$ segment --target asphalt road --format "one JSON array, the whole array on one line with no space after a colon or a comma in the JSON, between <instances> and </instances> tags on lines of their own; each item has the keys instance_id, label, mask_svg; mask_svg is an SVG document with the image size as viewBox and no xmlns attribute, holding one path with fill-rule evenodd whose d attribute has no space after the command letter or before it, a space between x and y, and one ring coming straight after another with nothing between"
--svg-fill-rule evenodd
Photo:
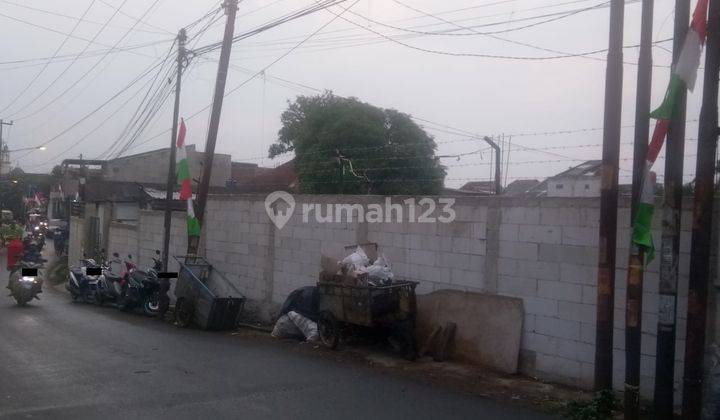
<instances>
[{"instance_id":1,"label":"asphalt road","mask_svg":"<svg viewBox=\"0 0 720 420\"><path fill-rule=\"evenodd\" d=\"M516 419L545 418L534 412L384 374L369 367L352 365L294 352L276 343L241 336L180 329L144 316L121 313L115 309L72 303L65 293L46 287L41 300L20 308L3 292L0 304L0 418L104 418L174 418L254 418L433 419L457 418L462 419L491 418ZM7 277L2 276L3 288Z\"/></svg>"}]
</instances>

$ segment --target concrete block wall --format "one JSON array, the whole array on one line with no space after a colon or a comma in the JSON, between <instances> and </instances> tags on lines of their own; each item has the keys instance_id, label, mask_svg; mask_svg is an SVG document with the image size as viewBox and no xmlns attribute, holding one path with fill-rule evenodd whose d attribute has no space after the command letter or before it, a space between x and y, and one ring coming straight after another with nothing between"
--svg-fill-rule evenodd
<instances>
[{"instance_id":1,"label":"concrete block wall","mask_svg":"<svg viewBox=\"0 0 720 420\"><path fill-rule=\"evenodd\" d=\"M68 250L68 261L69 265L73 265L82 257L84 249L84 237L85 227L84 218L72 216L70 219L69 227Z\"/></svg>"},{"instance_id":2,"label":"concrete block wall","mask_svg":"<svg viewBox=\"0 0 720 420\"><path fill-rule=\"evenodd\" d=\"M473 197L458 197L454 207L457 217L453 223L359 223L356 218L338 223L318 223L313 215L305 222L300 214L305 203L316 203L322 206L339 203L384 204L386 197L322 196L296 196L295 211L282 229L276 229L267 215L263 196L213 196L208 203L201 247L209 261L232 281L252 300L269 309L266 318L296 288L316 283L322 254L340 259L346 255L345 246L355 243L377 242L390 261L396 276L421 282L416 291L421 294L443 289L490 293L522 298L525 312L521 350L521 371L540 378L586 388L593 385L599 212L599 200L591 198L544 198L540 199ZM618 216L614 357L615 387L621 390L624 376L624 320L626 271L630 233L630 210L626 201L621 200ZM658 293L658 260L647 268L644 287L641 395L648 397L652 395L655 357ZM677 379L681 377L684 344L691 216L689 210L683 211L678 309ZM162 246L162 212L143 211L137 229L137 251L141 265L149 263L155 249ZM184 254L186 244L185 215L174 214L171 248L174 253ZM110 235L126 235L127 241L132 242L131 237L113 225ZM660 245L658 214L654 223L655 242ZM404 197L391 197L392 203L403 203Z\"/></svg>"},{"instance_id":3,"label":"concrete block wall","mask_svg":"<svg viewBox=\"0 0 720 420\"><path fill-rule=\"evenodd\" d=\"M138 244L133 258L136 264L142 269L152 268L153 264L153 258L156 250L163 251L164 212L160 211L152 211L140 210L140 221L137 227L137 240ZM179 269L178 265L172 257L175 255L185 255L187 252L187 233L186 214L179 212L174 212L171 219L170 245L169 250L168 271L176 271Z\"/></svg>"},{"instance_id":4,"label":"concrete block wall","mask_svg":"<svg viewBox=\"0 0 720 420\"><path fill-rule=\"evenodd\" d=\"M109 228L109 232L107 254L108 258L112 258L112 254L116 252L119 254L121 259L126 259L128 255L132 255L134 261L137 261L138 255L138 247L139 243L138 238L138 226L134 224L111 222Z\"/></svg>"}]
</instances>

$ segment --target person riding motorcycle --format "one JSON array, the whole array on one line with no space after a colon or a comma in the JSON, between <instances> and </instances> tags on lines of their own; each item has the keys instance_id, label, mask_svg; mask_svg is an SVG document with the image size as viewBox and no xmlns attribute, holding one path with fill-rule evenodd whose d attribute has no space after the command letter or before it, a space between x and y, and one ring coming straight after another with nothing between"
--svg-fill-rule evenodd
<instances>
[{"instance_id":1,"label":"person riding motorcycle","mask_svg":"<svg viewBox=\"0 0 720 420\"><path fill-rule=\"evenodd\" d=\"M11 271L12 267L16 266L19 262L24 252L24 245L22 240L18 237L14 237L9 241L7 248L7 257L6 266L8 271Z\"/></svg>"}]
</instances>

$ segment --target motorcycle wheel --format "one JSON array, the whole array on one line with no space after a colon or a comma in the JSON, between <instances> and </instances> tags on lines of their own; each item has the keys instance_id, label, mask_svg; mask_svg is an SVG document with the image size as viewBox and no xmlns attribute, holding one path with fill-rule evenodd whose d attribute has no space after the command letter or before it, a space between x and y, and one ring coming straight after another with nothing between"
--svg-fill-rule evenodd
<instances>
[{"instance_id":1,"label":"motorcycle wheel","mask_svg":"<svg viewBox=\"0 0 720 420\"><path fill-rule=\"evenodd\" d=\"M153 293L153 294L145 297L143 301L143 312L149 316L153 316L157 314L159 310L159 297L158 293Z\"/></svg>"},{"instance_id":2,"label":"motorcycle wheel","mask_svg":"<svg viewBox=\"0 0 720 420\"><path fill-rule=\"evenodd\" d=\"M180 327L185 328L189 326L192 321L193 316L193 312L192 307L183 297L177 300L175 307L175 323Z\"/></svg>"},{"instance_id":3,"label":"motorcycle wheel","mask_svg":"<svg viewBox=\"0 0 720 420\"><path fill-rule=\"evenodd\" d=\"M22 307L26 306L28 302L32 299L32 297L24 293L20 292L21 293L13 293L13 297L14 297L16 301L18 306Z\"/></svg>"}]
</instances>

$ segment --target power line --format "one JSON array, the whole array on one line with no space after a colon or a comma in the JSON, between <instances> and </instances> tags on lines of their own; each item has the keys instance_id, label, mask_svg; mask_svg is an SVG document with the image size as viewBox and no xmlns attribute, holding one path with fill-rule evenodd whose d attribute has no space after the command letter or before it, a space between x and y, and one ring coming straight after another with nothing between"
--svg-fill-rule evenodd
<instances>
[{"instance_id":1,"label":"power line","mask_svg":"<svg viewBox=\"0 0 720 420\"><path fill-rule=\"evenodd\" d=\"M2 13L0 13L0 16L21 23L41 29L52 32L82 41L89 42L96 45L108 48L113 48L109 46L109 45L75 35L71 35L67 33L45 26L41 25L18 18ZM134 53L136 54L148 57L147 55L138 53Z\"/></svg>"},{"instance_id":2,"label":"power line","mask_svg":"<svg viewBox=\"0 0 720 420\"><path fill-rule=\"evenodd\" d=\"M32 86L45 71L51 62L59 53L81 23L82 18L84 18L93 6L96 0L91 0L88 6L83 13L80 19L77 20L71 31L63 40L55 50L52 56L47 60L42 68L35 75L30 81L4 108L0 109L0 113L2 113L14 105L19 98L29 90Z\"/></svg>"},{"instance_id":3,"label":"power line","mask_svg":"<svg viewBox=\"0 0 720 420\"><path fill-rule=\"evenodd\" d=\"M158 30L170 35L174 35L174 33L166 29L150 23L143 20L145 15L140 19L137 18L121 10L122 6L118 7L110 3L105 0L101 0L99 1L114 10L118 12L122 15L130 19L141 23L147 26Z\"/></svg>"},{"instance_id":4,"label":"power line","mask_svg":"<svg viewBox=\"0 0 720 420\"><path fill-rule=\"evenodd\" d=\"M161 44L164 44L173 39L172 38L129 46L86 51L85 53L79 52L72 53L61 55L14 60L0 62L1 65L28 63L39 61L44 61L49 60L53 63L68 61L79 55L81 56L78 59L90 58L108 53L116 53L149 47ZM42 63L31 64L31 65L0 69L0 71L4 71L42 65L44 64Z\"/></svg>"},{"instance_id":5,"label":"power line","mask_svg":"<svg viewBox=\"0 0 720 420\"><path fill-rule=\"evenodd\" d=\"M435 18L446 23L450 23L459 28L439 31L422 31L390 25L370 18L359 13L353 12L352 14L357 16L374 24L397 30L416 34L438 36L469 36L488 35L512 32L524 29L535 27L567 18L574 16L587 11L597 10L606 7L609 3L607 1L596 5L568 11L555 12L543 15L510 20L504 20L501 22L497 22L475 26L462 27L451 21L443 19L436 15L432 15L421 12L426 16ZM481 32L474 30L478 27L484 27L501 25L505 25L521 21L542 19L540 18L549 18L547 19L517 27L493 31ZM415 11L419 11L403 3L393 0L397 4ZM473 31L469 33L457 33L458 29L471 30Z\"/></svg>"},{"instance_id":6,"label":"power line","mask_svg":"<svg viewBox=\"0 0 720 420\"><path fill-rule=\"evenodd\" d=\"M162 61L151 66L125 86L97 107L82 117L74 123L59 133L45 141L35 146L35 148L24 155L21 158L28 155L34 151L55 141L91 117L124 93L154 70L164 64Z\"/></svg>"},{"instance_id":7,"label":"power line","mask_svg":"<svg viewBox=\"0 0 720 420\"><path fill-rule=\"evenodd\" d=\"M72 84L58 95L41 107L32 112L15 118L15 120L23 120L32 116L36 115L46 109L61 98L68 92L80 83L89 74L102 63L109 54L110 53L106 53L89 69ZM136 20L132 27L126 31L122 37L116 41L112 48L117 47L131 32L141 21L157 4L160 0L155 0L153 2L140 19ZM37 100L55 84L75 62L73 60L68 66L41 94L37 96L28 104L16 112L16 114L25 109ZM128 0L124 0L120 6L107 22L109 23L117 13L121 9ZM96 38L105 28L104 26L96 35Z\"/></svg>"},{"instance_id":8,"label":"power line","mask_svg":"<svg viewBox=\"0 0 720 420\"><path fill-rule=\"evenodd\" d=\"M50 15L64 18L74 20L78 23L88 23L98 25L103 25L103 23L87 19L85 19L85 13L80 18L56 12L25 5L11 1L7 0L0 0L1 2L22 8ZM167 34L168 32L163 30L162 32L157 31L153 31L141 29L134 29L137 31L149 33L154 34ZM128 28L120 26L114 25L109 26L114 27L120 29L126 29Z\"/></svg>"}]
</instances>

